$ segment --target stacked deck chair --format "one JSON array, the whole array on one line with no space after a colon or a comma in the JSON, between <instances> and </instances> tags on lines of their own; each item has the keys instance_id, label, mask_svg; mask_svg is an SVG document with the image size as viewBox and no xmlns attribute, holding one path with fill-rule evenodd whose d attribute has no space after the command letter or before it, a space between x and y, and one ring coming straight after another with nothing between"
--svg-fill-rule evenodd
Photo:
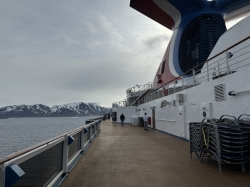
<instances>
[{"instance_id":1,"label":"stacked deck chair","mask_svg":"<svg viewBox=\"0 0 250 187\"><path fill-rule=\"evenodd\" d=\"M241 165L242 171L245 171L245 166L244 164L248 162L248 157L244 154L247 150L249 144L248 133L242 126L238 124L238 120L234 117L225 115L218 120L208 120L208 118L206 123L205 121L206 119L203 120L200 127L201 131L198 136L202 136L204 145L205 145L205 148L201 148L197 158L201 163L204 156L207 155L218 162L219 170L221 173L221 164L237 164ZM191 129L190 135L190 146L193 152L197 151L193 148L194 140L193 135L194 137L193 129ZM201 137L196 137L199 138ZM190 127L191 128L191 124Z\"/></svg>"},{"instance_id":2,"label":"stacked deck chair","mask_svg":"<svg viewBox=\"0 0 250 187\"><path fill-rule=\"evenodd\" d=\"M250 115L244 114L243 114L239 116L238 119L238 124L243 127L244 132L245 131L244 135L247 141L248 140L249 142L246 147L245 150L244 155L248 157L249 159L250 157Z\"/></svg>"},{"instance_id":3,"label":"stacked deck chair","mask_svg":"<svg viewBox=\"0 0 250 187\"><path fill-rule=\"evenodd\" d=\"M206 147L204 141L204 139L202 133L202 128L201 123L190 122L189 126L190 138L190 155L192 159L192 153L195 153L196 156L199 161L200 163L202 159L204 155L204 153L207 157L208 155L206 151Z\"/></svg>"}]
</instances>

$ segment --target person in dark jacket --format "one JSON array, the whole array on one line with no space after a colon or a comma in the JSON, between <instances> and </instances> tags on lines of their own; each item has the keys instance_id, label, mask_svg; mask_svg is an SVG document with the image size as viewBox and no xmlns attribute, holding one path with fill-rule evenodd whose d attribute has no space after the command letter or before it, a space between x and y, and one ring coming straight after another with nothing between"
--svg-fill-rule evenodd
<instances>
[{"instance_id":1,"label":"person in dark jacket","mask_svg":"<svg viewBox=\"0 0 250 187\"><path fill-rule=\"evenodd\" d=\"M125 120L125 115L124 117L123 112L120 117L121 123L121 125L123 125Z\"/></svg>"}]
</instances>

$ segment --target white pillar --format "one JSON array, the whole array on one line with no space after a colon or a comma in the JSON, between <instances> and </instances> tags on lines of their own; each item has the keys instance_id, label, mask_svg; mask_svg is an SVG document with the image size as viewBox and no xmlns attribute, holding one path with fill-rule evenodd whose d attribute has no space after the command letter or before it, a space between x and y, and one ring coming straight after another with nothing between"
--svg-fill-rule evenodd
<instances>
[{"instance_id":1,"label":"white pillar","mask_svg":"<svg viewBox=\"0 0 250 187\"><path fill-rule=\"evenodd\" d=\"M89 127L90 135L90 140L92 140L92 130L93 132L92 128L92 124L91 123Z\"/></svg>"},{"instance_id":2,"label":"white pillar","mask_svg":"<svg viewBox=\"0 0 250 187\"><path fill-rule=\"evenodd\" d=\"M85 136L84 131L85 128L82 128L81 135L81 150L84 151L84 140Z\"/></svg>"}]
</instances>

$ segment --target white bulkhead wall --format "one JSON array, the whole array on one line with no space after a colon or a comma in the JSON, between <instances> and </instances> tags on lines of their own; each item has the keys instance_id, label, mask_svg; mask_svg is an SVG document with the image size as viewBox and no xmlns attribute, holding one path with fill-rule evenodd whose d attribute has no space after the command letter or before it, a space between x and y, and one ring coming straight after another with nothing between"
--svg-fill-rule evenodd
<instances>
[{"instance_id":1,"label":"white bulkhead wall","mask_svg":"<svg viewBox=\"0 0 250 187\"><path fill-rule=\"evenodd\" d=\"M125 119L124 123L131 123L131 116L136 114L136 107L134 106L131 106L127 107L122 107L112 108L112 112L117 112L117 122L121 123L120 122L120 115L123 113L125 117Z\"/></svg>"},{"instance_id":2,"label":"white bulkhead wall","mask_svg":"<svg viewBox=\"0 0 250 187\"><path fill-rule=\"evenodd\" d=\"M243 90L250 90L250 86L249 82L250 78L250 73L249 60L241 60L249 58L249 53L245 53L250 49L250 39L229 50L234 55L228 62L230 68L237 71L235 73L213 80L211 78L211 73L209 76L209 82L206 81L206 77L200 77L200 75L195 75L202 80L202 84L150 102L140 105L137 107L130 107L114 108L117 113L117 119L119 123L121 113L124 113L126 117L125 123L131 123L130 115L137 115L142 116L146 112L148 116L152 118L152 107L155 107L155 129L172 134L179 137L189 139L189 122L200 122L204 119L203 114L204 110L206 113L208 118L219 118L225 114L237 117L242 114L250 114L250 91L236 96L229 96L227 92L234 91L239 92ZM223 34L219 40L211 53L210 58L249 36L250 36L250 17L247 17ZM225 70L225 53L224 53L208 62L210 71L214 71L217 75ZM214 85L224 84L225 88L225 100L215 102ZM176 106L173 106L173 100L176 100L176 94L184 94L184 102L180 104L181 103L176 102ZM161 107L161 101L166 100L169 104L166 106ZM206 72L207 68L205 64L201 72ZM238 66L245 68L238 68Z\"/></svg>"},{"instance_id":3,"label":"white bulkhead wall","mask_svg":"<svg viewBox=\"0 0 250 187\"><path fill-rule=\"evenodd\" d=\"M203 111L206 111L207 117L210 118L220 118L223 114L232 115L236 117L242 114L250 114L250 92L246 93L236 96L229 96L228 93L230 91L238 91L250 89L249 78L250 80L250 69L247 65L243 70L202 84L161 98L138 106L139 110L143 108L146 110L140 110L140 116L145 112L151 117L152 113L152 107L155 107L155 119L156 129L162 131L184 138L189 139L189 122L200 122L204 119L203 115ZM219 101L215 101L214 86L220 84L225 84L225 100ZM176 99L176 94L184 94L184 102L180 105L177 101L175 106L171 105L172 101ZM171 104L169 105L161 107L161 102L165 100ZM181 108L178 106L183 106L184 110Z\"/></svg>"}]
</instances>

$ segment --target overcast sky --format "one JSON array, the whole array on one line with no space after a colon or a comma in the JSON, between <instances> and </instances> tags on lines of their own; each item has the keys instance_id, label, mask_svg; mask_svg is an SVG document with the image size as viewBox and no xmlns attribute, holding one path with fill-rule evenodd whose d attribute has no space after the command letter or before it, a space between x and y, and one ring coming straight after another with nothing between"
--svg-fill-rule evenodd
<instances>
[{"instance_id":1,"label":"overcast sky","mask_svg":"<svg viewBox=\"0 0 250 187\"><path fill-rule=\"evenodd\" d=\"M49 106L73 102L94 102L106 107L111 107L111 103L125 99L126 95L126 89L137 84L144 84L152 81L163 56L172 32L164 27L129 7L129 0L52 0L35 1L31 0L14 0L8 1L0 0L0 97L0 107L17 104L44 104Z\"/></svg>"}]
</instances>

